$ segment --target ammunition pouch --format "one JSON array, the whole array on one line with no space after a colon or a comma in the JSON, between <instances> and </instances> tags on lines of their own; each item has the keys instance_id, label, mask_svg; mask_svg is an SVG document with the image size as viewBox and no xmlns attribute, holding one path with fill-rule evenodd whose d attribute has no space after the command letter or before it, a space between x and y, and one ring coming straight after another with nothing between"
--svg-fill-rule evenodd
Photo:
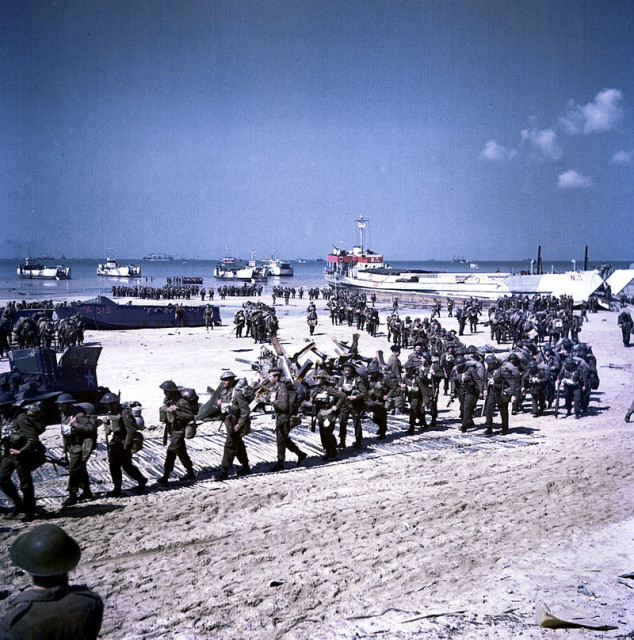
<instances>
[{"instance_id":1,"label":"ammunition pouch","mask_svg":"<svg viewBox=\"0 0 634 640\"><path fill-rule=\"evenodd\" d=\"M135 453L139 451L143 448L144 442L144 437L142 433L138 431L134 433L131 448L131 453Z\"/></svg>"},{"instance_id":2,"label":"ammunition pouch","mask_svg":"<svg viewBox=\"0 0 634 640\"><path fill-rule=\"evenodd\" d=\"M196 436L197 432L197 423L195 422L190 422L185 428L185 438L187 439L191 439Z\"/></svg>"},{"instance_id":3,"label":"ammunition pouch","mask_svg":"<svg viewBox=\"0 0 634 640\"><path fill-rule=\"evenodd\" d=\"M168 413L167 409L163 406L162 405L159 409L159 421L162 423L167 423L168 421Z\"/></svg>"}]
</instances>

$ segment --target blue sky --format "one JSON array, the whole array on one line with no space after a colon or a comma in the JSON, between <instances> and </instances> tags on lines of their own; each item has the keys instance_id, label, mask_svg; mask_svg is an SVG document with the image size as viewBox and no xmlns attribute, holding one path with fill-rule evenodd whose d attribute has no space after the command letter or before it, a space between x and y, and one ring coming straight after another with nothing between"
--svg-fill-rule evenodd
<instances>
[{"instance_id":1,"label":"blue sky","mask_svg":"<svg viewBox=\"0 0 634 640\"><path fill-rule=\"evenodd\" d=\"M632 107L634 103L634 13L631 2L561 1L279 1L70 1L4 1L1 11L0 180L0 258L45 253L78 257L103 257L111 246L116 257L137 257L154 250L182 257L214 259L225 253L290 258L324 256L333 244L350 246L355 238L354 219L362 214L370 220L370 247L392 259L446 259L458 254L477 260L533 257L539 244L545 259L581 258L586 244L593 259L634 260L632 221L634 154Z\"/></svg>"}]
</instances>

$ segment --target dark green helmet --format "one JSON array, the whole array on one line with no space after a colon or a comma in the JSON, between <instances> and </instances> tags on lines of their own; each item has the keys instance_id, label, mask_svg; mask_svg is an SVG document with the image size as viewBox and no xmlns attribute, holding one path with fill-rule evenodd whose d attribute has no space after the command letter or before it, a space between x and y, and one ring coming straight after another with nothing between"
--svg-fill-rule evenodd
<instances>
[{"instance_id":1,"label":"dark green helmet","mask_svg":"<svg viewBox=\"0 0 634 640\"><path fill-rule=\"evenodd\" d=\"M168 380L164 382L160 385L161 389L167 392L172 392L179 391L178 387L172 380Z\"/></svg>"},{"instance_id":2,"label":"dark green helmet","mask_svg":"<svg viewBox=\"0 0 634 640\"><path fill-rule=\"evenodd\" d=\"M10 549L10 556L14 564L19 568L32 575L39 576L52 576L64 574L71 570L80 562L81 552L79 545L63 529L53 524L42 524L17 538Z\"/></svg>"},{"instance_id":3,"label":"dark green helmet","mask_svg":"<svg viewBox=\"0 0 634 640\"><path fill-rule=\"evenodd\" d=\"M76 403L76 399L70 394L66 393L63 393L56 399L55 404L72 404Z\"/></svg>"},{"instance_id":4,"label":"dark green helmet","mask_svg":"<svg viewBox=\"0 0 634 640\"><path fill-rule=\"evenodd\" d=\"M100 400L101 404L110 404L117 403L120 401L119 400L118 396L113 393L109 392L108 392Z\"/></svg>"}]
</instances>

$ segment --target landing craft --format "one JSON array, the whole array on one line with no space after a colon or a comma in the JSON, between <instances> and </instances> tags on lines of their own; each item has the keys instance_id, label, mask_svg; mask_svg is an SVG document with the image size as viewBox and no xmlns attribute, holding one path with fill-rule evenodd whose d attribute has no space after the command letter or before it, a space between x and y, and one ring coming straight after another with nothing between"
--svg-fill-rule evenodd
<instances>
[{"instance_id":1,"label":"landing craft","mask_svg":"<svg viewBox=\"0 0 634 640\"><path fill-rule=\"evenodd\" d=\"M561 273L541 273L539 258L537 273L526 273L447 272L420 270L403 270L395 269L384 263L383 256L364 247L364 233L369 221L361 215L357 221L357 244L350 250L336 248L328 255L324 276L331 286L396 294L401 293L461 298L473 297L492 300L507 295L551 295L557 297L564 295L571 296L575 305L585 301L605 283L600 270L579 271L575 269ZM634 269L615 270L607 281L612 288L612 292L615 296L634 279Z\"/></svg>"}]
</instances>

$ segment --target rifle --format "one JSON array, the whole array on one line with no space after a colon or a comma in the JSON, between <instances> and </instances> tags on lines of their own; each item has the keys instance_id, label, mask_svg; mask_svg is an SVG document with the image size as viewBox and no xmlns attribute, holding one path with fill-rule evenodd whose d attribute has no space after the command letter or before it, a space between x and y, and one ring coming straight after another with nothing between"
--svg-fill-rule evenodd
<instances>
[{"instance_id":1,"label":"rifle","mask_svg":"<svg viewBox=\"0 0 634 640\"><path fill-rule=\"evenodd\" d=\"M58 471L57 466L67 469L69 468L69 461L61 458L57 458L50 454L46 454L44 460L45 463L49 463L53 465L55 472L59 475L63 475Z\"/></svg>"}]
</instances>

